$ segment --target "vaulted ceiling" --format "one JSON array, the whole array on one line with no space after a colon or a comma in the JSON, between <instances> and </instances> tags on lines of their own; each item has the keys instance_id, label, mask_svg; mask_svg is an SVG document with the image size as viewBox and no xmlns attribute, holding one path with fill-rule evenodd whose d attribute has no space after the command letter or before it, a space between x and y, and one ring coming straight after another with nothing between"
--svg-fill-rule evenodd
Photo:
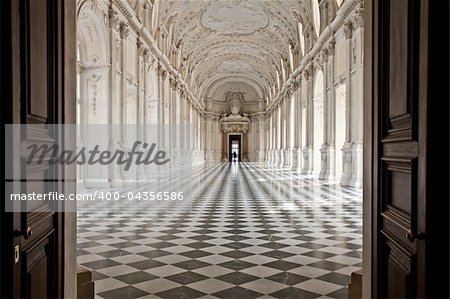
<instances>
[{"instance_id":1,"label":"vaulted ceiling","mask_svg":"<svg viewBox=\"0 0 450 299\"><path fill-rule=\"evenodd\" d=\"M164 25L172 39L172 43L182 48L184 60L188 65L190 73L205 97L206 94L211 93L209 89L219 87L222 82L244 82L254 87L260 95L266 96L277 78L277 69L280 73L281 61L289 62L289 47L296 47L299 43L298 23L312 24L311 0L165 0L160 2L159 13L159 23Z\"/></svg>"}]
</instances>

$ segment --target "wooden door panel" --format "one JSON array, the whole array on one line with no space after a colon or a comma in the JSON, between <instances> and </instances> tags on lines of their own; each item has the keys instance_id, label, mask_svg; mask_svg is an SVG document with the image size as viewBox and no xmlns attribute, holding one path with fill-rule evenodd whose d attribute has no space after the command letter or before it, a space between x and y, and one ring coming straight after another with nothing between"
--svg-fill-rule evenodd
<instances>
[{"instance_id":1,"label":"wooden door panel","mask_svg":"<svg viewBox=\"0 0 450 299\"><path fill-rule=\"evenodd\" d=\"M393 214L397 218L409 226L411 223L411 218L412 212L411 208L414 192L413 187L417 186L417 182L413 175L417 170L415 159L401 158L394 158L391 156L388 158L383 158L382 167L382 174L384 177L384 181L385 193L383 197L382 208L382 213L388 212Z\"/></svg>"},{"instance_id":2,"label":"wooden door panel","mask_svg":"<svg viewBox=\"0 0 450 299\"><path fill-rule=\"evenodd\" d=\"M412 257L408 252L403 250L401 245L396 244L389 241L387 243L389 247L388 249L387 266L386 272L388 273L387 279L385 287L388 291L388 298L409 298L413 297L414 291L413 289L412 276L411 272L414 266L413 264Z\"/></svg>"},{"instance_id":3,"label":"wooden door panel","mask_svg":"<svg viewBox=\"0 0 450 299\"><path fill-rule=\"evenodd\" d=\"M49 52L47 35L48 33L47 11L49 7L47 4L48 0L31 0L26 2L27 8L29 16L28 28L29 32L28 39L29 52L30 90L31 94L27 101L29 114L42 117L45 121L47 117L48 99L48 73L47 64Z\"/></svg>"},{"instance_id":4,"label":"wooden door panel","mask_svg":"<svg viewBox=\"0 0 450 299\"><path fill-rule=\"evenodd\" d=\"M20 37L20 50L18 54L20 58L21 70L19 83L21 92L20 105L16 107L20 112L20 119L14 120L17 123L34 125L20 129L21 150L31 144L50 145L58 141L58 133L47 125L57 124L63 120L57 108L61 103L61 94L57 91L61 77L57 52L59 42L63 40L59 35L62 2L51 0L24 0L19 2L17 14L20 20L19 33ZM58 260L61 248L59 226L60 214L55 213L55 202L47 201L25 201L16 203L21 206L21 212L16 214L13 229L15 233L13 244L20 248L20 258L14 267L13 280L21 283L13 289L14 298L56 298L61 296L61 280ZM45 194L51 191L60 191L58 185L57 166L49 166L45 163L39 164L34 161L28 162L28 151L23 151L21 162L21 177L20 192L28 194Z\"/></svg>"},{"instance_id":5,"label":"wooden door panel","mask_svg":"<svg viewBox=\"0 0 450 299\"><path fill-rule=\"evenodd\" d=\"M44 194L50 191L57 191L61 193L70 188L65 185L64 173L70 173L75 170L59 166L54 168L34 163L26 164L23 147L31 143L36 144L61 143L63 133L44 126L24 129L23 127L13 134L7 133L5 124L36 124L45 125L74 123L76 47L75 37L76 1L51 0L1 0L0 5L0 30L2 42L1 52L2 70L1 74L2 106L1 122L4 129L2 137L6 142L2 162L6 165L3 175L5 188L11 193L27 194L34 192ZM73 299L75 292L75 277L73 249L67 246L65 254L68 258L64 260L63 228L70 229L69 225L64 227L63 223L71 216L56 212L53 206L42 201L24 201L1 206L1 254L0 298L63 298L65 290ZM63 290L63 277L67 279L67 288ZM59 209L64 204L58 203Z\"/></svg>"},{"instance_id":6,"label":"wooden door panel","mask_svg":"<svg viewBox=\"0 0 450 299\"><path fill-rule=\"evenodd\" d=\"M389 22L390 23L389 30L389 97L391 100L389 102L389 117L394 123L392 123L393 128L395 128L395 119L399 117L408 117L407 77L408 65L407 39L408 27L408 0L396 0L390 1L389 14L390 15Z\"/></svg>"},{"instance_id":7,"label":"wooden door panel","mask_svg":"<svg viewBox=\"0 0 450 299\"><path fill-rule=\"evenodd\" d=\"M376 195L376 218L378 223L374 232L378 254L375 278L375 297L386 298L404 298L415 297L420 291L416 282L425 279L425 273L419 272L417 260L423 259L425 246L418 246L417 222L423 221L424 211L418 212L418 196L419 190L418 173L419 149L418 128L426 125L419 123L418 100L418 83L419 75L417 65L419 64L418 47L418 35L421 23L418 18L420 7L418 1L406 0L389 0L387 1L375 1L378 31L376 51L380 62L378 66L379 73L377 105L381 108L377 112L378 133L374 136L379 136L375 143L379 151L374 174L378 183Z\"/></svg>"},{"instance_id":8,"label":"wooden door panel","mask_svg":"<svg viewBox=\"0 0 450 299\"><path fill-rule=\"evenodd\" d=\"M50 291L55 289L54 281L52 281L52 274L48 270L52 260L49 257L51 249L53 237L53 230L43 238L40 238L40 241L30 246L23 249L22 257L23 271L25 274L22 281L23 287L22 285L23 294L26 294L26 298L50 298L55 297L55 292Z\"/></svg>"}]
</instances>

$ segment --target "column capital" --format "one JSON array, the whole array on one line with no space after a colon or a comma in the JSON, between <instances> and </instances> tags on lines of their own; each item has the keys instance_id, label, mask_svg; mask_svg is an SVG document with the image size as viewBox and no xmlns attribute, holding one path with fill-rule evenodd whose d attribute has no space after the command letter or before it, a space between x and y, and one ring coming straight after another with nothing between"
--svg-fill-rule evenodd
<instances>
[{"instance_id":1,"label":"column capital","mask_svg":"<svg viewBox=\"0 0 450 299\"><path fill-rule=\"evenodd\" d=\"M177 92L181 94L179 95L183 94L184 90L184 89L183 85L179 83L177 87Z\"/></svg>"},{"instance_id":2,"label":"column capital","mask_svg":"<svg viewBox=\"0 0 450 299\"><path fill-rule=\"evenodd\" d=\"M164 81L165 80L167 76L167 72L163 66L159 63L158 62L157 72L158 76Z\"/></svg>"},{"instance_id":3,"label":"column capital","mask_svg":"<svg viewBox=\"0 0 450 299\"><path fill-rule=\"evenodd\" d=\"M297 89L298 90L301 86L302 78L302 74L300 73L297 77L296 79Z\"/></svg>"},{"instance_id":4,"label":"column capital","mask_svg":"<svg viewBox=\"0 0 450 299\"><path fill-rule=\"evenodd\" d=\"M129 28L127 24L125 23L127 22L120 22L119 29L120 36L122 39L126 39L128 37L129 33Z\"/></svg>"},{"instance_id":5,"label":"column capital","mask_svg":"<svg viewBox=\"0 0 450 299\"><path fill-rule=\"evenodd\" d=\"M118 12L114 9L113 8L109 8L108 15L109 23L109 27L112 29L119 30L120 21Z\"/></svg>"},{"instance_id":6,"label":"column capital","mask_svg":"<svg viewBox=\"0 0 450 299\"><path fill-rule=\"evenodd\" d=\"M148 48L144 48L142 55L143 57L144 62L149 62L151 57L150 50Z\"/></svg>"},{"instance_id":7,"label":"column capital","mask_svg":"<svg viewBox=\"0 0 450 299\"><path fill-rule=\"evenodd\" d=\"M348 39L352 38L352 34L354 27L353 22L349 20L344 23L344 27L343 31L346 38L347 39Z\"/></svg>"},{"instance_id":8,"label":"column capital","mask_svg":"<svg viewBox=\"0 0 450 299\"><path fill-rule=\"evenodd\" d=\"M334 37L334 34L333 36L330 40L327 47L328 49L328 53L330 56L334 55L334 53L336 41Z\"/></svg>"},{"instance_id":9,"label":"column capital","mask_svg":"<svg viewBox=\"0 0 450 299\"><path fill-rule=\"evenodd\" d=\"M313 71L314 67L312 63L308 65L305 69L303 73L304 78L308 81L313 75Z\"/></svg>"},{"instance_id":10,"label":"column capital","mask_svg":"<svg viewBox=\"0 0 450 299\"><path fill-rule=\"evenodd\" d=\"M144 58L144 54L147 50L148 51L141 39L140 40L139 36L136 42L136 46L138 51L138 55Z\"/></svg>"},{"instance_id":11,"label":"column capital","mask_svg":"<svg viewBox=\"0 0 450 299\"><path fill-rule=\"evenodd\" d=\"M354 27L355 31L358 28L364 27L364 3L362 2L360 2L356 11L356 14L353 20L354 25L355 29Z\"/></svg>"},{"instance_id":12,"label":"column capital","mask_svg":"<svg viewBox=\"0 0 450 299\"><path fill-rule=\"evenodd\" d=\"M174 76L170 75L169 80L171 88L175 90L176 91L179 85L177 80Z\"/></svg>"},{"instance_id":13,"label":"column capital","mask_svg":"<svg viewBox=\"0 0 450 299\"><path fill-rule=\"evenodd\" d=\"M298 78L299 77L295 78L292 84L293 93L296 93L294 92L298 91L299 85Z\"/></svg>"},{"instance_id":14,"label":"column capital","mask_svg":"<svg viewBox=\"0 0 450 299\"><path fill-rule=\"evenodd\" d=\"M323 49L322 50L319 55L319 62L321 65L325 64L328 60L329 53L329 49L326 47Z\"/></svg>"},{"instance_id":15,"label":"column capital","mask_svg":"<svg viewBox=\"0 0 450 299\"><path fill-rule=\"evenodd\" d=\"M304 78L307 82L309 80L310 76L310 72L308 70L304 70L303 75Z\"/></svg>"}]
</instances>

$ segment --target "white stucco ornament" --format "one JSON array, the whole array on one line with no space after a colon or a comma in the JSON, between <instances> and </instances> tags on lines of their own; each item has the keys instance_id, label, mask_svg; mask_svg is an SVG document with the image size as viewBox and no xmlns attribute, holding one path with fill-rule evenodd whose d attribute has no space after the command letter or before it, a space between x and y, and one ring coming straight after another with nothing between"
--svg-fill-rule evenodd
<instances>
[{"instance_id":1,"label":"white stucco ornament","mask_svg":"<svg viewBox=\"0 0 450 299\"><path fill-rule=\"evenodd\" d=\"M231 35L236 34L241 35L250 34L258 30L266 27L269 23L269 17L264 10L264 3L260 0L216 0L211 2L202 16L201 20L203 27L210 29L222 35Z\"/></svg>"},{"instance_id":2,"label":"white stucco ornament","mask_svg":"<svg viewBox=\"0 0 450 299\"><path fill-rule=\"evenodd\" d=\"M221 128L222 132L242 132L247 133L249 128L250 120L248 117L248 114L244 113L242 115L239 113L241 108L242 103L244 100L244 95L239 92L229 92L226 98L230 106L231 114L227 115L228 114L223 114L221 120L220 118Z\"/></svg>"}]
</instances>

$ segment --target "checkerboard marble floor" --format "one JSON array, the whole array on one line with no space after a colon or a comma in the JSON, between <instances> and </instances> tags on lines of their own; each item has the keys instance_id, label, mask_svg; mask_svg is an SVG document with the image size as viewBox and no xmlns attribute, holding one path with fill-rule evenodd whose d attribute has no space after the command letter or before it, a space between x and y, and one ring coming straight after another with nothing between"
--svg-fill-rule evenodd
<instances>
[{"instance_id":1,"label":"checkerboard marble floor","mask_svg":"<svg viewBox=\"0 0 450 299\"><path fill-rule=\"evenodd\" d=\"M360 189L342 188L337 184L319 181L315 178L272 167L262 163L243 162L237 163L218 163L205 164L185 172L179 172L179 179L193 188L192 199L183 205L178 202L159 202L140 204L121 203L112 205L98 204L82 204L78 213L78 262L93 270L96 298L161 298L165 299L180 298L346 298L350 274L361 267L362 219L362 193ZM137 190L146 190L146 183L126 188Z\"/></svg>"}]
</instances>

